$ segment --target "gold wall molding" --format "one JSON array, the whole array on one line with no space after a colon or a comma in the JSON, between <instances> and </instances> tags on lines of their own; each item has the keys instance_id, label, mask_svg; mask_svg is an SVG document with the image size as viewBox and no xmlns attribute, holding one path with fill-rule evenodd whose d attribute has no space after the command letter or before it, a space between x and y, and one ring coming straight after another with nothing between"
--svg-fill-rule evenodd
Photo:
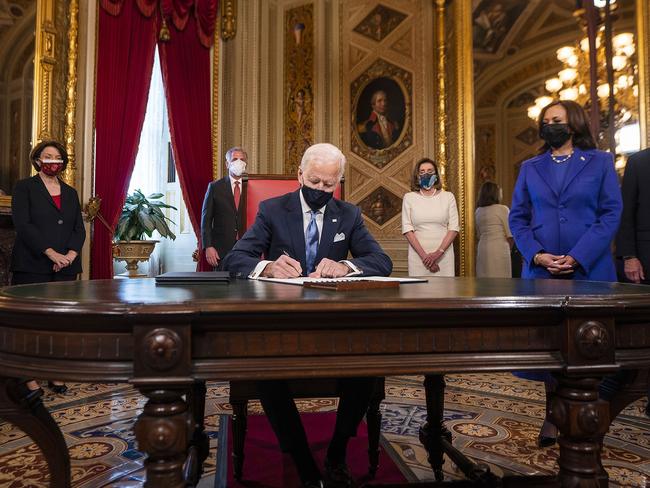
<instances>
[{"instance_id":1,"label":"gold wall molding","mask_svg":"<svg viewBox=\"0 0 650 488\"><path fill-rule=\"evenodd\" d=\"M33 118L32 143L53 137L52 128L53 88L53 72L57 62L56 55L57 33L54 22L55 12L55 0L38 0L37 5L35 47L35 60L34 81Z\"/></svg>"},{"instance_id":2,"label":"gold wall molding","mask_svg":"<svg viewBox=\"0 0 650 488\"><path fill-rule=\"evenodd\" d=\"M309 3L286 10L284 16L284 102L284 161L283 174L295 174L300 163L302 155L307 148L314 143L314 10L313 4Z\"/></svg>"},{"instance_id":3,"label":"gold wall molding","mask_svg":"<svg viewBox=\"0 0 650 488\"><path fill-rule=\"evenodd\" d=\"M474 220L475 198L475 175L474 152L475 145L474 108L473 51L472 21L472 0L455 0L449 12L451 16L447 23L452 29L452 45L449 50L453 53L453 66L449 69L453 83L449 91L449 99L454 102L453 115L450 120L451 132L455 136L450 142L449 160L455 167L448 167L449 173L454 172L452 188L457 200L460 224L458 262L460 276L473 276L475 272L475 229Z\"/></svg>"},{"instance_id":4,"label":"gold wall molding","mask_svg":"<svg viewBox=\"0 0 650 488\"><path fill-rule=\"evenodd\" d=\"M76 174L77 170L75 144L76 120L77 80L78 40L78 27L79 5L78 0L69 0L69 24L67 36L68 43L67 58L67 70L66 93L64 140L69 159L63 178L66 183L75 187Z\"/></svg>"},{"instance_id":5,"label":"gold wall molding","mask_svg":"<svg viewBox=\"0 0 650 488\"><path fill-rule=\"evenodd\" d=\"M221 76L220 63L220 45L221 41L220 36L219 29L215 29L214 37L214 41L212 49L212 106L212 154L213 158L212 165L212 169L213 179L217 179L220 174L220 168L221 160L220 153L221 149L220 124L220 89L221 85L220 80Z\"/></svg>"},{"instance_id":6,"label":"gold wall molding","mask_svg":"<svg viewBox=\"0 0 650 488\"><path fill-rule=\"evenodd\" d=\"M643 147L650 147L650 3L646 0L636 0L636 6L637 26L636 24L637 39L639 78L639 93L641 138Z\"/></svg>"},{"instance_id":7,"label":"gold wall molding","mask_svg":"<svg viewBox=\"0 0 650 488\"><path fill-rule=\"evenodd\" d=\"M436 98L435 117L436 121L435 132L435 159L438 163L441 181L444 187L448 186L446 177L447 167L447 128L448 124L447 111L447 84L446 86L447 54L445 20L446 14L445 10L446 4L446 0L435 0L436 58Z\"/></svg>"},{"instance_id":8,"label":"gold wall molding","mask_svg":"<svg viewBox=\"0 0 650 488\"><path fill-rule=\"evenodd\" d=\"M234 39L237 31L237 0L220 0L220 13L221 19L220 23L221 29L221 38L224 40Z\"/></svg>"},{"instance_id":9,"label":"gold wall molding","mask_svg":"<svg viewBox=\"0 0 650 488\"><path fill-rule=\"evenodd\" d=\"M34 89L32 107L32 123L31 142L35 144L46 139L63 140L67 150L74 159L75 129L75 117L76 103L72 99L72 105L67 105L67 97L76 98L76 92L67 81L71 69L75 76L75 88L76 86L78 0L36 0L36 11L34 63ZM11 195L0 196L0 213L10 213ZM75 165L68 166L72 171L71 176L64 175L64 180L73 186L75 182L74 171ZM74 35L65 42L69 27L74 22ZM65 131L69 123L71 128Z\"/></svg>"}]
</instances>

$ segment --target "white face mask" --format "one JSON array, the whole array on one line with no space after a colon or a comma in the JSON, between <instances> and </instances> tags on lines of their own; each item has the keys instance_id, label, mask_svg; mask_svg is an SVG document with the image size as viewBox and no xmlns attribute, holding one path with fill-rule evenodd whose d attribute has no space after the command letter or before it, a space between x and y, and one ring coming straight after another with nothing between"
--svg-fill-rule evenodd
<instances>
[{"instance_id":1,"label":"white face mask","mask_svg":"<svg viewBox=\"0 0 650 488\"><path fill-rule=\"evenodd\" d=\"M237 159L230 162L228 168L229 168L229 172L234 176L239 177L243 174L246 168L246 162L240 159Z\"/></svg>"}]
</instances>

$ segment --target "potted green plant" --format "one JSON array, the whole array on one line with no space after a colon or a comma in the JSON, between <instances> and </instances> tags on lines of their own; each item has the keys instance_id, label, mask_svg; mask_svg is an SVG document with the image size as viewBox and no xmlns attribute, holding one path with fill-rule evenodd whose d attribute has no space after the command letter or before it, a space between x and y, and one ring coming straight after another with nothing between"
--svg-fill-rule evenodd
<instances>
[{"instance_id":1,"label":"potted green plant","mask_svg":"<svg viewBox=\"0 0 650 488\"><path fill-rule=\"evenodd\" d=\"M139 190L135 190L133 194L127 196L114 234L113 255L115 259L122 260L127 263L127 271L125 275L129 277L136 277L145 276L137 273L137 262L142 261L147 261L154 249L157 240L145 239L145 236L151 238L154 231L158 232L161 237L175 240L175 235L169 227L167 222L175 223L164 214L162 209L178 209L159 200L165 195L161 193L153 193L147 197Z\"/></svg>"}]
</instances>

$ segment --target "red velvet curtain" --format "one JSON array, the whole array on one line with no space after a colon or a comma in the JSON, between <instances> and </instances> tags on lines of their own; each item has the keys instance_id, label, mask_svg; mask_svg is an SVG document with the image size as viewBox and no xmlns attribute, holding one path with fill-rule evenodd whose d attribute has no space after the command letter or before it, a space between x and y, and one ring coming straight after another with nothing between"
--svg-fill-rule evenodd
<instances>
[{"instance_id":1,"label":"red velvet curtain","mask_svg":"<svg viewBox=\"0 0 650 488\"><path fill-rule=\"evenodd\" d=\"M145 17L137 7L134 1L125 2L104 0L120 14L114 15L104 8L99 8L97 80L96 85L96 133L95 194L101 198L101 213L113 228L117 224L134 164L144 117L153 63L157 32L154 19ZM97 218L94 223L93 244L91 254L91 279L113 278L112 257L112 235Z\"/></svg>"},{"instance_id":2,"label":"red velvet curtain","mask_svg":"<svg viewBox=\"0 0 650 488\"><path fill-rule=\"evenodd\" d=\"M217 12L218 0L101 0L99 24L96 104L96 143L95 194L102 198L101 213L113 228L117 223L135 161L145 112L158 31L164 20L168 25L171 39L159 42L168 108L173 148L182 190L200 246L200 217L203 194L212 176L211 116L210 93L210 63L209 50L213 37ZM99 221L95 221L91 259L91 279L111 278L113 273L111 245L112 235ZM208 269L204 256L198 267Z\"/></svg>"},{"instance_id":3,"label":"red velvet curtain","mask_svg":"<svg viewBox=\"0 0 650 488\"><path fill-rule=\"evenodd\" d=\"M183 31L170 26L171 41L158 43L166 95L172 144L181 187L191 220L197 235L201 259L197 269L204 270L211 269L205 259L200 240L202 202L207 185L212 179L212 156L210 82L210 58L209 49L200 43L200 38L196 35L198 22L194 16L188 16Z\"/></svg>"}]
</instances>

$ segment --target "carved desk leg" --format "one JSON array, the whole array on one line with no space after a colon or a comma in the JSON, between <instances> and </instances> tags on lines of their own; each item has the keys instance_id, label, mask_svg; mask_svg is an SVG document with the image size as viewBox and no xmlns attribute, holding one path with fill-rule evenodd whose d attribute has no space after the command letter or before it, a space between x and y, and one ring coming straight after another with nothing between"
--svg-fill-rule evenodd
<instances>
[{"instance_id":1,"label":"carved desk leg","mask_svg":"<svg viewBox=\"0 0 650 488\"><path fill-rule=\"evenodd\" d=\"M184 390L164 387L157 388L139 387L140 392L149 399L135 425L135 432L139 450L147 452L147 459L145 465L147 475L144 487L159 488L180 488L186 486L183 469L186 458L188 443L193 424L188 406L182 397Z\"/></svg>"},{"instance_id":2,"label":"carved desk leg","mask_svg":"<svg viewBox=\"0 0 650 488\"><path fill-rule=\"evenodd\" d=\"M61 431L47 409L42 403L40 395L25 396L28 391L26 387L20 387L19 380L14 378L0 377L0 418L5 420L15 425L31 437L41 450L47 462L50 474L50 486L54 488L69 488L71 484L70 459L67 446Z\"/></svg>"},{"instance_id":3,"label":"carved desk leg","mask_svg":"<svg viewBox=\"0 0 650 488\"><path fill-rule=\"evenodd\" d=\"M598 398L599 379L559 377L559 386L553 400L550 413L554 423L560 431L559 443L560 447L559 468L559 480L563 488L606 488L608 484L608 476L601 463L600 441L607 431L609 423L609 403Z\"/></svg>"},{"instance_id":4,"label":"carved desk leg","mask_svg":"<svg viewBox=\"0 0 650 488\"><path fill-rule=\"evenodd\" d=\"M162 327L151 325L134 325L134 332L134 378L131 382L149 399L135 425L135 433L139 449L147 454L145 487L156 488L180 488L186 486L184 466L190 447L190 440L197 429L196 425L199 419L202 427L204 394L190 375L191 369L191 326L187 324ZM192 404L191 410L182 395L186 395ZM197 400L201 407L197 409ZM191 483L195 480L186 480Z\"/></svg>"},{"instance_id":5,"label":"carved desk leg","mask_svg":"<svg viewBox=\"0 0 650 488\"><path fill-rule=\"evenodd\" d=\"M444 454L442 443L442 438L446 439L450 444L452 440L451 432L447 430L443 423L444 409L444 395L445 383L444 376L440 375L429 375L425 377L424 382L427 412L427 422L420 428L419 435L419 439L425 448L428 454L428 460L432 468L437 481L442 481L444 478L443 472Z\"/></svg>"}]
</instances>

